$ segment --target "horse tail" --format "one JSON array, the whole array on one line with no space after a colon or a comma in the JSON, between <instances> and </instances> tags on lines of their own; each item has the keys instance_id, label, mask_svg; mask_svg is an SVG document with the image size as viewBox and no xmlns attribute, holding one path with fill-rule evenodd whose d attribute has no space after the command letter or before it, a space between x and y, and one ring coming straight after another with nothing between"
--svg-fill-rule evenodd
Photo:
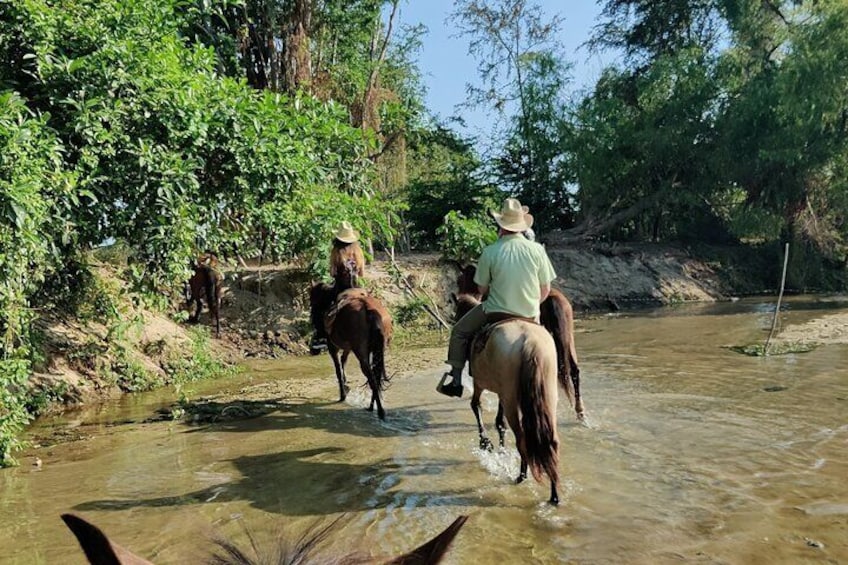
<instances>
[{"instance_id":1,"label":"horse tail","mask_svg":"<svg viewBox=\"0 0 848 565\"><path fill-rule=\"evenodd\" d=\"M385 369L385 348L388 340L390 329L386 327L383 318L379 312L369 308L366 311L366 315L368 330L368 349L370 353L370 366L379 391L384 391L389 379Z\"/></svg>"},{"instance_id":2,"label":"horse tail","mask_svg":"<svg viewBox=\"0 0 848 565\"><path fill-rule=\"evenodd\" d=\"M557 376L560 385L565 392L571 406L575 406L575 388L572 381L573 371L577 369L576 354L574 349L573 324L573 313L568 311L566 307L567 303L566 299L561 300L551 294L541 305L540 321L552 336L555 344L557 357Z\"/></svg>"},{"instance_id":3,"label":"horse tail","mask_svg":"<svg viewBox=\"0 0 848 565\"><path fill-rule=\"evenodd\" d=\"M559 461L555 414L549 413L548 395L557 393L548 389L544 377L548 362L541 353L537 344L526 341L523 347L521 369L519 377L519 404L521 411L521 425L527 463L535 479L540 482L543 471L554 482L558 482L558 465Z\"/></svg>"}]
</instances>

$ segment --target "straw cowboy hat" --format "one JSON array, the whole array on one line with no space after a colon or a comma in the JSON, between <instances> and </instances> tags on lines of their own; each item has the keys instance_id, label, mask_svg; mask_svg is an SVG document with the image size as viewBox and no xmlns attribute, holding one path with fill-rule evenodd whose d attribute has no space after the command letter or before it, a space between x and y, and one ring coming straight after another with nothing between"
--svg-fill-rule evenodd
<instances>
[{"instance_id":1,"label":"straw cowboy hat","mask_svg":"<svg viewBox=\"0 0 848 565\"><path fill-rule=\"evenodd\" d=\"M344 243L353 243L359 239L359 235L353 228L349 222L343 221L337 231L336 230L335 238Z\"/></svg>"},{"instance_id":2,"label":"straw cowboy hat","mask_svg":"<svg viewBox=\"0 0 848 565\"><path fill-rule=\"evenodd\" d=\"M529 210L527 206L522 206L518 200L513 198L507 198L504 202L500 213L491 210L491 214L497 223L502 229L513 232L523 232L531 228L535 219L528 212Z\"/></svg>"}]
</instances>

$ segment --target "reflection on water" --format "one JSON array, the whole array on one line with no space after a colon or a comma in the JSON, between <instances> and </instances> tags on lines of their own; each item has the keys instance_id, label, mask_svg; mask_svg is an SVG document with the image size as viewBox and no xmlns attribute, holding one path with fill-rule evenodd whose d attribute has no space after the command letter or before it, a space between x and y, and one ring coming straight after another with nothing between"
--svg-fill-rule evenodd
<instances>
[{"instance_id":1,"label":"reflection on water","mask_svg":"<svg viewBox=\"0 0 848 565\"><path fill-rule=\"evenodd\" d=\"M510 436L506 452L480 453L469 402L443 398L434 392L443 352L434 349L432 369L408 378L398 378L386 394L388 419L384 424L362 409L354 393L348 405L335 404L331 363L325 358L266 362L230 382L202 386L236 390L267 380L278 384L299 377L327 384L310 398L291 398L269 385L270 413L251 420L197 425L156 422L109 426L114 420L144 421L167 397L142 394L109 411L69 418L93 439L37 450L45 465L39 472L28 463L0 474L0 561L7 563L83 563L58 514L71 509L90 518L125 545L158 563L196 562L205 555L207 539L216 532L243 541L245 524L260 541L271 542L280 529L300 533L317 520L348 513L341 532L329 542L329 553L358 549L377 555L395 555L422 542L464 512L472 515L449 557L451 563L506 561L528 563L791 563L848 562L848 348L828 346L806 354L764 358L745 357L722 347L765 339L774 304L744 300L734 304L687 306L578 323L584 394L591 426L580 427L565 402L560 408L562 503L558 509L546 506L547 484L511 484L519 465ZM802 322L816 315L819 300L789 299L783 322ZM484 401L487 422L493 422L495 402Z\"/></svg>"}]
</instances>

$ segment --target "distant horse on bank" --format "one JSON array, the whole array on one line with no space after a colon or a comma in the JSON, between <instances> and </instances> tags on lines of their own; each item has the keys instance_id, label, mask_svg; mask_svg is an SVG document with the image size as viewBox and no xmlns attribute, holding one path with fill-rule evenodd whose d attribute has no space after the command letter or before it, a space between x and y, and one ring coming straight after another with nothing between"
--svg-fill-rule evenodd
<instances>
[{"instance_id":1,"label":"distant horse on bank","mask_svg":"<svg viewBox=\"0 0 848 565\"><path fill-rule=\"evenodd\" d=\"M559 501L558 489L559 479L559 444L556 417L558 399L556 348L551 334L539 324L519 318L511 318L488 325L472 342L470 366L474 386L471 406L477 421L481 448L491 449L491 443L486 435L479 410L482 391L488 390L498 394L499 404L496 425L502 447L505 433L504 417L514 433L521 460L520 471L515 483L526 480L528 467L537 481L541 481L542 473L546 474L550 481L550 503L556 505Z\"/></svg>"},{"instance_id":2,"label":"distant horse on bank","mask_svg":"<svg viewBox=\"0 0 848 565\"><path fill-rule=\"evenodd\" d=\"M211 319L216 331L216 337L220 337L220 312L223 288L223 275L217 270L218 262L217 256L209 251L198 257L197 261L192 266L194 273L185 285L185 296L188 310L192 309L192 304L196 302L196 311L188 320L192 323L198 323L204 300L206 300L209 310Z\"/></svg>"},{"instance_id":3,"label":"distant horse on bank","mask_svg":"<svg viewBox=\"0 0 848 565\"><path fill-rule=\"evenodd\" d=\"M574 315L572 305L564 294L559 290L552 288L548 297L540 306L540 322L552 335L556 347L558 374L559 381L569 400L575 408L576 415L581 422L585 419L585 411L580 391L580 371L577 358L574 336ZM455 320L459 319L480 303L483 298L473 280L477 269L471 264L461 270L457 280L458 293L451 295L455 308Z\"/></svg>"},{"instance_id":4,"label":"distant horse on bank","mask_svg":"<svg viewBox=\"0 0 848 565\"><path fill-rule=\"evenodd\" d=\"M204 562L216 565L244 565L272 563L282 565L304 565L308 563L342 563L351 564L381 562L375 559L365 559L359 555L337 556L313 555L315 548L332 535L339 523L337 519L328 525L300 537L296 543L288 543L287 539L268 556L259 555L252 536L250 540L255 558L231 543L224 541L215 542L220 553L210 554ZM76 537L88 560L93 565L152 565L151 563L113 542L96 526L73 514L63 514L62 519ZM468 516L460 516L447 528L425 544L406 554L382 562L386 565L434 565L443 559L450 545L467 520ZM199 562L197 555L186 562Z\"/></svg>"},{"instance_id":5,"label":"distant horse on bank","mask_svg":"<svg viewBox=\"0 0 848 565\"><path fill-rule=\"evenodd\" d=\"M381 394L389 380L385 368L385 353L390 343L393 329L391 316L382 303L363 289L353 287L357 280L355 262L346 259L345 264L336 279L336 284L314 283L310 291L311 314L313 325L322 328L326 335L328 351L333 361L339 388L340 401L344 401L349 390L345 372L345 367L349 354L353 352L372 392L368 410L372 411L376 403L379 419L385 419L385 411L382 405Z\"/></svg>"}]
</instances>

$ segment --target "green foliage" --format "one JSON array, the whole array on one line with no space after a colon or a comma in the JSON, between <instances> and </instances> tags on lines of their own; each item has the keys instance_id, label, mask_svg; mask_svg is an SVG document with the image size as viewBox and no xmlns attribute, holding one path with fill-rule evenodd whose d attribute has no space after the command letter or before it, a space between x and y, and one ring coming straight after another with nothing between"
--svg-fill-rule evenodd
<instances>
[{"instance_id":1,"label":"green foliage","mask_svg":"<svg viewBox=\"0 0 848 565\"><path fill-rule=\"evenodd\" d=\"M215 357L211 352L208 335L204 329L197 328L190 333L191 341L187 351L182 350L173 352L170 358L166 360L165 367L166 371L171 377L173 382L178 385L183 385L191 382L234 374L237 369Z\"/></svg>"},{"instance_id":2,"label":"green foliage","mask_svg":"<svg viewBox=\"0 0 848 565\"><path fill-rule=\"evenodd\" d=\"M68 388L67 383L61 381L51 384L45 384L33 388L28 392L25 407L26 411L33 417L37 417L49 409L51 405L62 401L67 393Z\"/></svg>"},{"instance_id":3,"label":"green foliage","mask_svg":"<svg viewBox=\"0 0 848 565\"><path fill-rule=\"evenodd\" d=\"M497 240L497 232L492 221L487 221L484 217L478 216L466 217L460 213L451 210L444 218L444 223L436 230L439 237L439 248L444 259L456 262L461 265L476 262L482 252L483 248Z\"/></svg>"},{"instance_id":4,"label":"green foliage","mask_svg":"<svg viewBox=\"0 0 848 565\"><path fill-rule=\"evenodd\" d=\"M568 158L569 142L574 137L570 120L571 111L565 99L565 88L568 82L568 66L548 51L523 58L525 76L522 91L522 111L515 114L507 133L507 140L495 164L496 174L502 185L519 198L524 205L528 205L537 220L533 227L539 231L568 228L574 223L573 166Z\"/></svg>"},{"instance_id":5,"label":"green foliage","mask_svg":"<svg viewBox=\"0 0 848 565\"><path fill-rule=\"evenodd\" d=\"M0 362L8 365L0 374L0 389L7 396L0 411L0 458L12 447L11 438L27 420L22 396L32 355L29 338L33 307L62 309L89 318L111 319L117 314L106 289L97 288L84 258L89 250L110 241L127 242L116 261L127 268L138 297L163 297L187 277L189 261L198 248L212 248L222 255L270 254L277 259L315 263L339 218L356 218L357 228L378 243L392 242L403 203L382 198L373 190L376 136L351 126L350 110L334 102L296 93L286 96L249 87L235 69L247 60L234 55L241 27L229 28L233 16L258 3L221 0L202 4L177 0L4 0L0 2ZM113 372L121 377L124 388L136 390L148 380L133 359L117 357ZM111 351L112 342L82 352L75 362L98 370L97 357ZM379 14L380 3L362 2L360 16ZM335 3L336 15L343 20L345 6ZM405 119L395 109L394 123Z\"/></svg>"},{"instance_id":6,"label":"green foliage","mask_svg":"<svg viewBox=\"0 0 848 565\"><path fill-rule=\"evenodd\" d=\"M441 125L431 129L418 130L408 143L408 183L405 193L406 200L410 203L409 210L403 214L407 227L407 234L413 247L430 247L437 243L437 228L452 209L468 217L499 207L499 190L483 179L482 164L470 142Z\"/></svg>"},{"instance_id":7,"label":"green foliage","mask_svg":"<svg viewBox=\"0 0 848 565\"><path fill-rule=\"evenodd\" d=\"M729 346L728 348L736 352L749 356L760 357L774 355L782 355L811 352L819 345L814 343L789 342L785 343L780 343L770 344L767 353L763 343L740 346Z\"/></svg>"},{"instance_id":8,"label":"green foliage","mask_svg":"<svg viewBox=\"0 0 848 565\"><path fill-rule=\"evenodd\" d=\"M427 303L426 299L418 297L419 298L411 298L405 302L397 306L394 310L392 316L393 321L403 327L408 327L416 325L422 318L425 313L424 307Z\"/></svg>"},{"instance_id":9,"label":"green foliage","mask_svg":"<svg viewBox=\"0 0 848 565\"><path fill-rule=\"evenodd\" d=\"M24 447L26 443L16 437L30 420L31 416L26 407L26 400L25 387L30 371L30 364L26 358L7 358L0 360L0 467L14 465L18 462L11 456L13 452Z\"/></svg>"},{"instance_id":10,"label":"green foliage","mask_svg":"<svg viewBox=\"0 0 848 565\"><path fill-rule=\"evenodd\" d=\"M60 166L61 149L55 137L46 125L47 117L33 114L16 93L0 93L0 401L0 465L13 464L10 452L21 445L14 437L30 419L25 406L25 390L31 363L29 336L32 317L30 298L53 267L58 246L67 235L61 200L68 195L74 178L63 173Z\"/></svg>"},{"instance_id":11,"label":"green foliage","mask_svg":"<svg viewBox=\"0 0 848 565\"><path fill-rule=\"evenodd\" d=\"M748 240L806 239L834 258L845 257L844 191L836 171L848 152L848 134L844 117L848 111L848 72L842 63L848 55L848 5L840 1L721 2L706 0L652 2L645 0L608 0L593 44L625 49L625 66L607 69L592 94L579 103L572 153L578 183L582 233L620 238L663 239L688 237L718 241L734 236Z\"/></svg>"}]
</instances>

